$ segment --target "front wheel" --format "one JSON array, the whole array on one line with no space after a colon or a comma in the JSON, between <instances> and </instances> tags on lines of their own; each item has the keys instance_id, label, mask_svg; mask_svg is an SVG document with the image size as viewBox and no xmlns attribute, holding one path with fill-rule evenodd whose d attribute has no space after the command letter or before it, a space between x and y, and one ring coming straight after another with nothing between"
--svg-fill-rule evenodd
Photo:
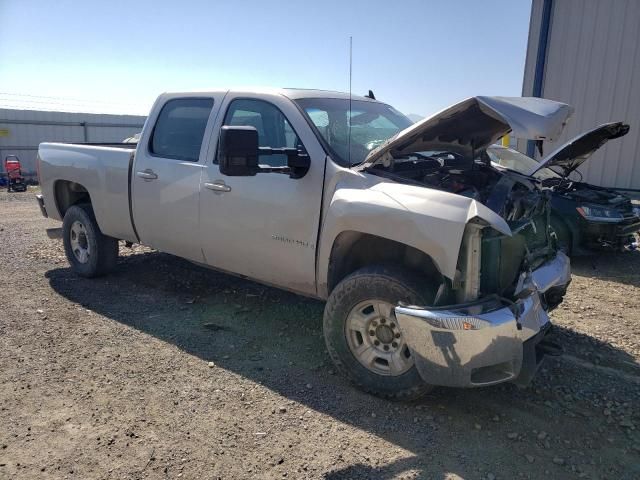
<instances>
[{"instance_id":1,"label":"front wheel","mask_svg":"<svg viewBox=\"0 0 640 480\"><path fill-rule=\"evenodd\" d=\"M100 276L109 273L116 266L118 253L118 240L107 236L102 233L97 223L91 206L86 204L72 206L66 211L63 222L63 241L66 256L73 270L81 276L89 278Z\"/></svg>"},{"instance_id":2,"label":"front wheel","mask_svg":"<svg viewBox=\"0 0 640 480\"><path fill-rule=\"evenodd\" d=\"M412 400L420 397L433 388L420 378L405 338L392 312L399 301L414 305L426 305L432 297L429 287L409 272L391 267L366 267L351 274L338 284L329 296L324 315L324 333L328 352L337 368L363 390L384 398L398 400Z\"/></svg>"}]
</instances>

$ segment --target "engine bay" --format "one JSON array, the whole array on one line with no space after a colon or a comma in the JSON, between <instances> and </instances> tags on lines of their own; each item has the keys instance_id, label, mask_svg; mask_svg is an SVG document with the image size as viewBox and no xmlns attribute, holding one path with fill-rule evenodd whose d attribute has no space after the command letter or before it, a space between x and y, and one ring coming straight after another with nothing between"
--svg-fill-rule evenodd
<instances>
[{"instance_id":1,"label":"engine bay","mask_svg":"<svg viewBox=\"0 0 640 480\"><path fill-rule=\"evenodd\" d=\"M592 185L589 185L578 182L573 182L569 181L556 186L555 191L569 198L579 201L605 205L631 207L631 203L629 198L614 191Z\"/></svg>"},{"instance_id":2,"label":"engine bay","mask_svg":"<svg viewBox=\"0 0 640 480\"><path fill-rule=\"evenodd\" d=\"M386 165L377 164L367 171L399 182L434 188L474 199L489 207L508 221L517 221L531 218L543 212L546 208L549 196L538 183L530 178L510 171L497 169L483 157L473 160L453 152L427 152L413 154L400 158L395 158Z\"/></svg>"}]
</instances>

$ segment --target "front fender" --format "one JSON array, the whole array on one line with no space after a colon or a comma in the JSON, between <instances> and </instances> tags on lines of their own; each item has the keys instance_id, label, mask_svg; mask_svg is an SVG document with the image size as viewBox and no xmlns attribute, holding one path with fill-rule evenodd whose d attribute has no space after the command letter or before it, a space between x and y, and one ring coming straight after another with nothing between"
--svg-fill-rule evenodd
<instances>
[{"instance_id":1,"label":"front fender","mask_svg":"<svg viewBox=\"0 0 640 480\"><path fill-rule=\"evenodd\" d=\"M333 243L341 232L354 231L373 235L402 243L415 248L430 256L442 275L450 279L454 278L464 230L469 221L479 219L481 223L492 227L506 235L511 235L511 230L503 218L475 200L450 193L427 188L388 182L379 182L367 188L337 187L325 215L319 244L318 289L321 296L326 296L327 292L329 265Z\"/></svg>"}]
</instances>

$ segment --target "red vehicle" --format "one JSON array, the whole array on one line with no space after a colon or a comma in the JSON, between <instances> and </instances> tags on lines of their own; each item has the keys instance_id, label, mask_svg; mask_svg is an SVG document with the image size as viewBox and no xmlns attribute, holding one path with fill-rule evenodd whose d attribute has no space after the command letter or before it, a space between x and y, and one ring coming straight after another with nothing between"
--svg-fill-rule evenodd
<instances>
[{"instance_id":1,"label":"red vehicle","mask_svg":"<svg viewBox=\"0 0 640 480\"><path fill-rule=\"evenodd\" d=\"M24 192L27 190L27 185L21 171L21 165L17 155L8 155L5 159L4 166L7 177L7 191Z\"/></svg>"}]
</instances>

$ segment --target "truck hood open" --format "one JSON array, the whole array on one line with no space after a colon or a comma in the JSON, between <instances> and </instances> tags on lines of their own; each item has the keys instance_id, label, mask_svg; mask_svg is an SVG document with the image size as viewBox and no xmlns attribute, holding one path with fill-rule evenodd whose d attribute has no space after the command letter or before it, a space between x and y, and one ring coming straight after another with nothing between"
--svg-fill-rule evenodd
<instances>
[{"instance_id":1,"label":"truck hood open","mask_svg":"<svg viewBox=\"0 0 640 480\"><path fill-rule=\"evenodd\" d=\"M413 125L398 133L370 152L362 164L354 168L363 170L377 163L384 163L394 157L430 150L451 151L468 156L473 156L509 132L513 132L516 137L537 140L552 140L558 137L574 109L567 104L539 98L527 97L493 97L479 96L469 98Z\"/></svg>"},{"instance_id":2,"label":"truck hood open","mask_svg":"<svg viewBox=\"0 0 640 480\"><path fill-rule=\"evenodd\" d=\"M544 168L552 167L555 172L566 177L583 163L597 150L610 140L622 137L628 133L630 126L621 122L614 122L601 125L591 130L581 134L561 146L546 157L528 175L532 175Z\"/></svg>"}]
</instances>

